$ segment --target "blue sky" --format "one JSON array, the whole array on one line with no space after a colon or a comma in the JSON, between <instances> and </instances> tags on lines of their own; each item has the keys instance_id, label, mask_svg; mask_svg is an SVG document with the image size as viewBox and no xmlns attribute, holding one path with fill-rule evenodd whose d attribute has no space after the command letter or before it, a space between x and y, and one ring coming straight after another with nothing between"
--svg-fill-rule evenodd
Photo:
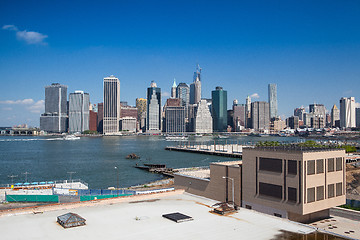
<instances>
[{"instance_id":1,"label":"blue sky","mask_svg":"<svg viewBox=\"0 0 360 240\"><path fill-rule=\"evenodd\" d=\"M199 63L203 70L202 85L202 97L210 97L215 86L221 86L228 91L228 109L234 98L243 104L247 95L259 95L252 101L261 100L267 101L267 84L275 82L278 86L279 115L290 116L295 107L306 106L311 103L323 103L329 109L344 96L353 96L360 101L360 1L167 1L31 1L1 0L0 5L0 126L10 126L23 123L39 126L39 114L43 111L44 86L57 82L68 85L68 93L78 90L89 92L91 103L102 102L102 79L113 74L121 80L121 100L133 105L137 97L146 97L146 90L152 79L161 87L164 95L168 94L173 81L191 83L196 64Z\"/></svg>"}]
</instances>

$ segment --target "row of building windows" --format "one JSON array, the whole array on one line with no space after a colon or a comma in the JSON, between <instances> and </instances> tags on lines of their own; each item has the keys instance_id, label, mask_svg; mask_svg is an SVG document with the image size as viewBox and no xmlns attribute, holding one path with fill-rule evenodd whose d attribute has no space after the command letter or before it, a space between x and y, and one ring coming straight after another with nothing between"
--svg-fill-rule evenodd
<instances>
[{"instance_id":1,"label":"row of building windows","mask_svg":"<svg viewBox=\"0 0 360 240\"><path fill-rule=\"evenodd\" d=\"M339 158L320 159L316 160L307 160L307 175L311 175L324 173L325 169L325 165L324 164L327 159L327 172L342 171L343 169L343 158L339 157ZM267 171L277 173L283 173L283 164L282 159L266 158L259 157L259 171ZM287 160L287 170L288 174L293 175L297 175L298 171L298 161L294 160Z\"/></svg>"},{"instance_id":2,"label":"row of building windows","mask_svg":"<svg viewBox=\"0 0 360 240\"><path fill-rule=\"evenodd\" d=\"M311 175L324 173L324 159L319 159L317 160L311 160L307 161L307 175ZM343 167L343 160L340 156L340 158L335 158L337 159L331 158L327 159L327 172L342 171Z\"/></svg>"},{"instance_id":3,"label":"row of building windows","mask_svg":"<svg viewBox=\"0 0 360 240\"><path fill-rule=\"evenodd\" d=\"M317 201L324 200L325 196L325 187L323 186L317 186L319 187L315 187L309 188L307 190L307 203L309 203ZM341 182L334 184L330 184L328 185L327 198L332 198L336 196L340 196L343 194L342 183L343 182Z\"/></svg>"}]
</instances>

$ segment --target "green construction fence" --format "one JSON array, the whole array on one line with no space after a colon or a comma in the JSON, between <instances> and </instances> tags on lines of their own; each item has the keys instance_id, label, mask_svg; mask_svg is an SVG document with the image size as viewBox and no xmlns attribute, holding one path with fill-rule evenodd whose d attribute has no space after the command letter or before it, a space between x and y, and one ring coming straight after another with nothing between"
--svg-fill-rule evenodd
<instances>
[{"instance_id":1,"label":"green construction fence","mask_svg":"<svg viewBox=\"0 0 360 240\"><path fill-rule=\"evenodd\" d=\"M56 202L56 204L59 200L59 197L56 195L6 195L6 201L9 202Z\"/></svg>"}]
</instances>

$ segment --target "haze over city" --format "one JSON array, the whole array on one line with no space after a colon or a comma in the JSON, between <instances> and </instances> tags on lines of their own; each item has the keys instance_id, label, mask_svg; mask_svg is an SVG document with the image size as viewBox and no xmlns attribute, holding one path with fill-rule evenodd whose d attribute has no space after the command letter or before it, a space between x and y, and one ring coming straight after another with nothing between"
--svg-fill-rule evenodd
<instances>
[{"instance_id":1,"label":"haze over city","mask_svg":"<svg viewBox=\"0 0 360 240\"><path fill-rule=\"evenodd\" d=\"M196 64L202 66L202 96L209 99L216 86L221 86L228 91L228 108L235 98L242 104L248 95L252 95L254 100L267 101L267 83L277 83L279 116L292 116L294 108L315 103L324 104L329 111L333 104L339 104L339 98L353 96L359 102L360 72L360 26L360 3L356 1L342 2L329 1L316 3L307 1L296 4L284 1L261 1L254 3L191 1L174 2L114 1L91 4L85 1L52 3L45 1L0 1L0 77L2 85L0 92L0 126L7 126L24 123L39 127L39 115L44 112L44 87L56 81L68 86L68 93L81 90L89 93L91 103L102 102L103 78L112 75L120 79L120 99L134 106L136 98L146 98L146 90L153 79L161 89L163 99L168 98L173 81L191 83Z\"/></svg>"}]
</instances>

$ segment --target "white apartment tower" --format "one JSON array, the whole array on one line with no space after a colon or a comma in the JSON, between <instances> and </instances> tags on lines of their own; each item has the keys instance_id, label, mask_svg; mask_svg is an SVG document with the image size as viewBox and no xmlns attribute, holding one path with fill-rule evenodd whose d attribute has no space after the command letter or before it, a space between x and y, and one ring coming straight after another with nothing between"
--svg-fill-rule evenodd
<instances>
[{"instance_id":1,"label":"white apartment tower","mask_svg":"<svg viewBox=\"0 0 360 240\"><path fill-rule=\"evenodd\" d=\"M104 78L104 83L103 87L104 93L103 98L104 96L103 103L104 103L103 108L103 133L106 135L110 134L115 134L119 133L120 108L120 83L119 79L113 76L109 76L111 77Z\"/></svg>"},{"instance_id":2,"label":"white apartment tower","mask_svg":"<svg viewBox=\"0 0 360 240\"><path fill-rule=\"evenodd\" d=\"M195 117L194 128L194 132L199 133L212 133L213 131L213 121L208 105L206 100L199 100L201 101L197 104L197 108Z\"/></svg>"},{"instance_id":3,"label":"white apartment tower","mask_svg":"<svg viewBox=\"0 0 360 240\"><path fill-rule=\"evenodd\" d=\"M347 128L357 127L356 126L356 114L355 109L356 111L355 103L355 99L354 97L350 97L348 98L344 97L340 99L340 127Z\"/></svg>"}]
</instances>

